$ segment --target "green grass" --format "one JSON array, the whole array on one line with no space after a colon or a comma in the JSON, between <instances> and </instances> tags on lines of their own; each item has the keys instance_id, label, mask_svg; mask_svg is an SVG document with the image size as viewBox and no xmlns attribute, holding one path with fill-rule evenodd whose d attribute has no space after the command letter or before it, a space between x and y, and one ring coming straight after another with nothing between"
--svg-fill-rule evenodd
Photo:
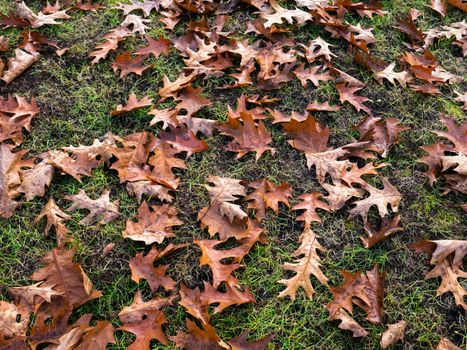
<instances>
[{"instance_id":1,"label":"green grass","mask_svg":"<svg viewBox=\"0 0 467 350\"><path fill-rule=\"evenodd\" d=\"M415 160L424 153L417 147L432 143L436 138L432 131L440 129L439 114L445 113L465 122L465 114L454 100L454 91L463 91L460 85L442 87L442 96L428 97L397 86L379 85L347 55L347 45L314 26L306 25L297 30L295 40L305 43L319 35L334 44L339 67L369 84L361 93L372 100L371 106L377 116L398 118L412 129L403 133L400 144L393 148L385 161L389 165L381 171L404 194L400 210L404 230L370 250L362 248L359 237L365 234L360 219L347 221L346 208L335 214L322 214L324 224L313 226L323 246L323 270L333 286L342 283L341 270L359 271L371 269L376 262L386 274L384 307L386 324L404 319L409 323L404 345L398 344L395 349L433 349L442 336L448 337L460 346L466 346L465 313L457 308L451 295L435 297L439 281L423 279L429 267L428 259L409 250L406 245L420 239L466 239L466 216L458 206L466 199L453 193L444 196L442 183L429 188L422 173L424 167ZM72 12L72 20L37 30L71 49L61 59L50 53L8 86L0 85L0 96L14 93L37 99L41 112L22 146L33 156L48 150L70 145L89 144L109 131L122 136L142 129L158 133L158 127L149 127L151 116L142 111L112 118L109 113L116 105L125 102L130 92L156 98L164 74L172 80L182 71L183 62L173 48L170 54L152 60L153 67L142 77L131 75L120 81L110 65L116 53L92 67L87 55L106 32L120 23L123 18L120 11L109 8L95 13ZM148 299L151 294L145 281L139 285L130 280L129 260L138 252L149 250L140 244L123 239L121 233L127 220L134 218L138 205L119 182L115 172L101 166L80 184L68 176L56 175L46 197L27 202L8 220L0 219L0 299L8 299L6 288L29 284L28 276L37 268L39 258L55 246L54 235L43 237L44 223L32 224L50 196L64 209L71 204L62 198L83 188L92 198L97 198L105 187L111 189L111 199L120 201L120 219L106 225L78 226L86 212L75 211L67 225L75 240L76 258L103 296L83 306L75 314L93 313L96 319L107 319L118 327L118 311L131 303L135 291L140 288ZM250 287L258 303L228 309L212 318L212 324L221 337L227 340L249 329L253 340L271 333L276 335L269 349L378 349L382 326L371 326L357 309L354 316L371 334L363 339L352 339L350 334L337 328L337 323L328 321L325 306L333 298L328 289L314 281L316 295L312 301L300 290L295 301L276 298L283 287L276 282L286 276L281 264L290 261L303 225L295 221L297 215L282 207L279 216L269 212L264 224L270 242L255 247L245 260L245 267L237 275L242 285ZM272 133L276 156L266 154L256 162L252 154L236 160L235 155L222 151L229 138L218 135L207 139L210 151L194 155L187 162L188 169L176 172L182 181L174 203L185 225L176 228L174 243L209 238L196 221L197 213L209 201L204 185L209 174L252 180L265 177L276 182L288 181L294 188L294 198L303 193L321 190L301 153L290 147L280 126L267 123L267 127ZM387 16L370 19L348 18L351 22L373 27L377 42L373 50L375 56L395 62L404 50L404 36L394 28L396 18L414 6L423 13L416 23L424 30L463 19L463 13L450 7L444 22L425 6L426 0L384 0ZM286 112L303 110L308 103L316 99L338 105L338 95L333 84L326 83L317 88L304 89L297 80L276 91L268 92L268 96L281 98L270 106ZM226 121L227 104L233 106L241 93L258 94L254 88L219 90L219 86L228 83L226 78L213 78L194 84L204 88L204 94L214 103L198 112L201 117ZM192 245L173 256L169 273L173 279L194 287L209 276L209 268L198 266L199 248ZM331 146L341 146L358 136L352 127L364 117L347 104L338 113L316 113L317 119L332 128ZM465 62L455 54L448 40L440 40L432 49L447 71L466 76ZM184 328L185 311L179 305L166 307L168 335ZM133 341L132 334L117 331L117 344L108 349L123 349ZM149 35L170 37L153 13ZM229 30L245 31L245 22L235 16L228 23ZM20 41L20 30L10 29L1 32L15 44ZM116 248L105 258L100 257L102 249L112 241ZM141 39L128 39L122 49L133 49L141 43ZM6 13L11 1L0 0L0 12ZM176 35L182 35L186 24L182 22L175 30ZM31 7L38 10L42 1L31 1ZM171 349L155 343L152 349ZM171 102L155 105L161 109Z\"/></svg>"}]
</instances>

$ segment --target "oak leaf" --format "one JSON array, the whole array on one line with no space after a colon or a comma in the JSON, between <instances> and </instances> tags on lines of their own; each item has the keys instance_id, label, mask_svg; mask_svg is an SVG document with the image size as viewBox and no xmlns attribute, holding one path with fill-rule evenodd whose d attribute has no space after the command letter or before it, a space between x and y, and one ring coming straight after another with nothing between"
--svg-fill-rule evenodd
<instances>
[{"instance_id":1,"label":"oak leaf","mask_svg":"<svg viewBox=\"0 0 467 350\"><path fill-rule=\"evenodd\" d=\"M129 194L134 195L137 199L138 203L141 203L144 194L150 198L157 198L161 200L161 201L165 201L171 203L173 199L169 192L169 188L166 187L154 182L150 181L138 181L134 182L129 182L126 187Z\"/></svg>"},{"instance_id":2,"label":"oak leaf","mask_svg":"<svg viewBox=\"0 0 467 350\"><path fill-rule=\"evenodd\" d=\"M145 24L146 23L150 23L150 20L141 18L140 16L130 14L126 16L124 20L120 25L121 27L128 28L132 26L131 32L132 34L136 34L137 33L141 35L145 35L148 28Z\"/></svg>"},{"instance_id":3,"label":"oak leaf","mask_svg":"<svg viewBox=\"0 0 467 350\"><path fill-rule=\"evenodd\" d=\"M138 48L135 54L145 56L152 55L156 58L160 56L161 54L168 55L171 43L169 40L162 37L155 39L149 36L146 36L147 44L146 46Z\"/></svg>"},{"instance_id":4,"label":"oak leaf","mask_svg":"<svg viewBox=\"0 0 467 350\"><path fill-rule=\"evenodd\" d=\"M130 73L134 73L141 76L143 72L147 69L151 67L150 65L143 65L142 63L145 58L146 57L142 56L132 57L130 51L125 52L116 56L114 63L112 65L113 70L116 72L120 69L120 79L122 79Z\"/></svg>"},{"instance_id":5,"label":"oak leaf","mask_svg":"<svg viewBox=\"0 0 467 350\"><path fill-rule=\"evenodd\" d=\"M266 20L264 24L264 28L269 28L275 24L282 24L283 20L290 24L294 24L294 19L297 25L302 25L306 22L312 20L313 18L311 14L305 11L301 10L297 8L293 9L287 9L282 7L274 0L269 0L269 3L273 11L267 12L260 11L260 17Z\"/></svg>"},{"instance_id":6,"label":"oak leaf","mask_svg":"<svg viewBox=\"0 0 467 350\"><path fill-rule=\"evenodd\" d=\"M126 331L135 334L136 340L126 349L133 350L149 349L152 340L156 339L164 345L168 345L168 341L161 326L168 323L162 308L172 304L173 297L167 298L155 298L148 301L143 301L141 292L138 290L135 295L132 304L123 308L118 317L123 324L118 330Z\"/></svg>"},{"instance_id":7,"label":"oak leaf","mask_svg":"<svg viewBox=\"0 0 467 350\"><path fill-rule=\"evenodd\" d=\"M335 80L328 72L317 72L322 68L318 66L315 66L305 69L303 64L296 68L293 72L300 81L302 86L306 88L308 80L312 82L315 87L320 87L320 81L324 81Z\"/></svg>"},{"instance_id":8,"label":"oak leaf","mask_svg":"<svg viewBox=\"0 0 467 350\"><path fill-rule=\"evenodd\" d=\"M26 99L17 95L13 96L9 95L7 99L0 98L0 142L8 140L12 140L16 145L20 145L23 141L22 130L23 128L29 132L30 132L32 119L40 112L34 98L31 98L31 102L29 104Z\"/></svg>"},{"instance_id":9,"label":"oak leaf","mask_svg":"<svg viewBox=\"0 0 467 350\"><path fill-rule=\"evenodd\" d=\"M159 90L159 94L164 101L167 98L172 97L176 98L179 91L190 84L195 77L195 73L194 72L190 74L181 73L176 80L172 82L165 76L163 78L163 86Z\"/></svg>"},{"instance_id":10,"label":"oak leaf","mask_svg":"<svg viewBox=\"0 0 467 350\"><path fill-rule=\"evenodd\" d=\"M144 257L143 253L138 253L131 259L129 264L131 272L131 279L137 283L138 283L143 279L147 280L150 287L153 292L157 291L159 287L162 287L168 291L175 289L175 282L170 277L166 276L166 272L169 266L170 265L162 265L154 266L155 262L163 258L174 251L185 247L185 244L169 244L165 249L159 250L154 246Z\"/></svg>"},{"instance_id":11,"label":"oak leaf","mask_svg":"<svg viewBox=\"0 0 467 350\"><path fill-rule=\"evenodd\" d=\"M266 216L266 210L269 208L273 210L277 215L279 212L279 202L283 203L288 207L290 207L288 200L292 194L292 189L290 185L284 182L279 185L275 185L275 184L266 179L246 183L248 187L255 190L251 193L246 195L244 199L249 202L248 208L255 210L256 218L257 220L262 221Z\"/></svg>"},{"instance_id":12,"label":"oak leaf","mask_svg":"<svg viewBox=\"0 0 467 350\"><path fill-rule=\"evenodd\" d=\"M79 209L86 209L90 211L90 213L78 223L81 225L91 225L99 221L100 224L105 224L115 220L119 216L118 205L118 201L111 203L109 195L110 191L105 189L99 199L93 200L87 196L84 190L80 190L78 194L65 196L64 199L72 201L74 203L66 210L69 212Z\"/></svg>"},{"instance_id":13,"label":"oak leaf","mask_svg":"<svg viewBox=\"0 0 467 350\"><path fill-rule=\"evenodd\" d=\"M32 28L38 28L44 25L50 25L61 24L55 20L62 19L70 19L71 17L65 13L67 11L57 11L51 14L45 14L40 11L37 15L23 2L16 1L16 15L20 18L28 21Z\"/></svg>"},{"instance_id":14,"label":"oak leaf","mask_svg":"<svg viewBox=\"0 0 467 350\"><path fill-rule=\"evenodd\" d=\"M130 30L127 28L122 27L118 27L109 31L108 33L103 36L104 42L100 44L96 45L95 50L89 54L89 57L94 57L91 63L96 65L101 59L105 59L110 52L116 50L118 47L119 43L132 34Z\"/></svg>"},{"instance_id":15,"label":"oak leaf","mask_svg":"<svg viewBox=\"0 0 467 350\"><path fill-rule=\"evenodd\" d=\"M116 344L114 333L114 328L110 322L106 321L97 321L95 326L91 329L82 337L81 341L78 346L73 349L77 350L106 350L107 344Z\"/></svg>"},{"instance_id":16,"label":"oak leaf","mask_svg":"<svg viewBox=\"0 0 467 350\"><path fill-rule=\"evenodd\" d=\"M155 242L161 244L165 238L174 237L172 230L173 226L181 225L183 222L177 218L177 212L175 207L167 205L149 207L147 202L143 202L139 208L137 217L138 221L134 222L130 220L127 221L125 230L123 233L123 238L129 238L135 241L143 241L147 246Z\"/></svg>"},{"instance_id":17,"label":"oak leaf","mask_svg":"<svg viewBox=\"0 0 467 350\"><path fill-rule=\"evenodd\" d=\"M328 285L328 280L320 269L321 265L321 260L316 250L325 250L319 243L315 234L307 224L299 239L301 245L292 255L297 259L292 263L285 263L282 267L286 270L296 272L295 276L288 279L283 279L277 282L284 284L287 288L279 294L279 297L289 296L293 300L295 300L298 288L303 287L308 297L312 298L315 292L310 279L311 274L315 276L321 284Z\"/></svg>"},{"instance_id":18,"label":"oak leaf","mask_svg":"<svg viewBox=\"0 0 467 350\"><path fill-rule=\"evenodd\" d=\"M66 226L62 221L67 221L71 219L71 217L60 209L53 199L51 198L44 207L38 216L35 218L34 223L38 222L44 217L46 217L47 221L44 231L45 236L47 236L52 226L54 226L56 234L57 244L60 247L70 240L70 237L68 237L68 230Z\"/></svg>"},{"instance_id":19,"label":"oak leaf","mask_svg":"<svg viewBox=\"0 0 467 350\"><path fill-rule=\"evenodd\" d=\"M375 230L368 221L365 223L364 228L367 233L368 238L364 237L359 237L362 241L364 246L368 249L372 247L382 240L394 234L403 230L403 228L399 226L400 218L399 214L390 220L386 217L384 217L382 222L378 230Z\"/></svg>"},{"instance_id":20,"label":"oak leaf","mask_svg":"<svg viewBox=\"0 0 467 350\"><path fill-rule=\"evenodd\" d=\"M188 333L177 331L177 335L169 337L176 345L176 347L188 350L196 350L200 349L211 350L221 350L230 349L230 346L223 342L221 338L217 335L214 329L211 325L207 324L203 324L203 329L198 327L195 322L194 322L186 318L186 326Z\"/></svg>"},{"instance_id":21,"label":"oak leaf","mask_svg":"<svg viewBox=\"0 0 467 350\"><path fill-rule=\"evenodd\" d=\"M354 86L349 86L344 83L340 83L335 85L339 93L339 97L341 102L348 102L355 107L356 111L364 110L367 114L371 115L371 109L367 106L363 104L367 101L372 101L366 97L354 95L356 94L354 93L362 89L362 87Z\"/></svg>"},{"instance_id":22,"label":"oak leaf","mask_svg":"<svg viewBox=\"0 0 467 350\"><path fill-rule=\"evenodd\" d=\"M382 177L383 189L379 189L368 184L364 186L364 189L369 192L369 197L354 202L355 207L350 210L349 215L350 218L360 215L366 224L369 211L372 206L376 206L381 217L388 215L388 206L390 206L394 212L398 212L398 206L402 198L396 187L391 184L387 178Z\"/></svg>"},{"instance_id":23,"label":"oak leaf","mask_svg":"<svg viewBox=\"0 0 467 350\"><path fill-rule=\"evenodd\" d=\"M413 79L410 73L406 71L398 72L394 72L395 63L394 62L390 64L382 71L375 72L374 76L377 81L381 84L383 83L383 79L387 79L391 84L396 85L395 81L398 81L401 86L406 87L408 83L412 82Z\"/></svg>"},{"instance_id":24,"label":"oak leaf","mask_svg":"<svg viewBox=\"0 0 467 350\"><path fill-rule=\"evenodd\" d=\"M149 0L131 0L130 4L119 4L115 7L113 8L119 9L123 11L124 15L127 15L136 10L141 10L146 18L147 17L148 17L153 9L159 10L159 1Z\"/></svg>"},{"instance_id":25,"label":"oak leaf","mask_svg":"<svg viewBox=\"0 0 467 350\"><path fill-rule=\"evenodd\" d=\"M381 324L383 315L382 307L384 294L383 285L383 275L379 273L378 267L376 265L371 271L351 273L345 270L341 272L345 280L343 284L337 287L330 287L334 299L327 305L330 320L339 319L343 321L339 328L352 330L354 337L363 336L368 333L361 328L358 328L356 323L347 313L352 314L354 304L363 309L367 315L366 319L373 324Z\"/></svg>"},{"instance_id":26,"label":"oak leaf","mask_svg":"<svg viewBox=\"0 0 467 350\"><path fill-rule=\"evenodd\" d=\"M359 131L360 135L359 141L369 141L376 152L380 153L383 157L387 156L389 151L392 146L399 143L399 133L409 129L408 127L404 125L398 120L394 118L385 118L387 119L376 118L372 116L368 116L358 124L355 128Z\"/></svg>"},{"instance_id":27,"label":"oak leaf","mask_svg":"<svg viewBox=\"0 0 467 350\"><path fill-rule=\"evenodd\" d=\"M54 248L41 259L41 263L45 266L34 272L31 276L32 280L38 282L43 281L42 286L52 288L56 291L62 293L72 307L77 307L93 299L101 296L101 292L93 289L92 284L80 265L72 261L74 254L74 250L67 250L63 248Z\"/></svg>"},{"instance_id":28,"label":"oak leaf","mask_svg":"<svg viewBox=\"0 0 467 350\"><path fill-rule=\"evenodd\" d=\"M220 126L219 129L223 134L235 138L224 148L228 151L235 152L237 153L237 159L240 158L250 152L256 152L256 160L258 160L264 152L269 151L273 156L275 153L275 149L267 145L273 140L262 121L259 120L256 127L252 114L248 113L242 113L241 116L243 124L237 119L229 117L228 121Z\"/></svg>"},{"instance_id":29,"label":"oak leaf","mask_svg":"<svg viewBox=\"0 0 467 350\"><path fill-rule=\"evenodd\" d=\"M332 53L330 47L335 46L328 43L318 36L317 38L309 42L307 46L301 45L305 50L305 57L309 64L313 62L318 58L322 56L328 61L331 61L332 57L336 57L336 55Z\"/></svg>"},{"instance_id":30,"label":"oak leaf","mask_svg":"<svg viewBox=\"0 0 467 350\"><path fill-rule=\"evenodd\" d=\"M430 3L430 5L425 5L431 8L438 13L441 17L445 17L446 15L447 9L447 5L445 0L431 0Z\"/></svg>"},{"instance_id":31,"label":"oak leaf","mask_svg":"<svg viewBox=\"0 0 467 350\"><path fill-rule=\"evenodd\" d=\"M118 105L115 110L111 111L111 115L114 116L133 111L147 107L152 105L152 99L146 96L145 96L139 100L138 99L134 93L130 93L128 100L126 105Z\"/></svg>"},{"instance_id":32,"label":"oak leaf","mask_svg":"<svg viewBox=\"0 0 467 350\"><path fill-rule=\"evenodd\" d=\"M326 183L323 183L321 186L328 192L327 196L323 197L329 205L330 212L335 212L340 209L345 205L347 201L354 197L359 198L363 197L365 192L363 189L351 187L348 186L343 183L338 183L334 185Z\"/></svg>"},{"instance_id":33,"label":"oak leaf","mask_svg":"<svg viewBox=\"0 0 467 350\"><path fill-rule=\"evenodd\" d=\"M454 296L456 304L467 310L467 305L464 300L467 295L467 291L458 280L460 278L467 278L467 272L463 271L463 259L467 253L467 241L457 240L438 240L436 241L420 241L413 244L410 247L418 252L422 252L426 253L431 257L430 264L436 266L426 275L425 279L440 277L441 283L437 291L437 296L441 295L447 292L451 292Z\"/></svg>"},{"instance_id":34,"label":"oak leaf","mask_svg":"<svg viewBox=\"0 0 467 350\"><path fill-rule=\"evenodd\" d=\"M226 308L233 305L240 305L252 302L255 303L255 299L250 290L247 287L243 292L236 288L228 284L225 284L225 292L220 292L209 283L204 281L204 290L201 291L200 288L188 289L183 283L180 288L180 293L181 299L178 303L185 308L187 312L201 321L205 324L209 323L208 305L218 304L214 310L214 314L220 313Z\"/></svg>"}]
</instances>

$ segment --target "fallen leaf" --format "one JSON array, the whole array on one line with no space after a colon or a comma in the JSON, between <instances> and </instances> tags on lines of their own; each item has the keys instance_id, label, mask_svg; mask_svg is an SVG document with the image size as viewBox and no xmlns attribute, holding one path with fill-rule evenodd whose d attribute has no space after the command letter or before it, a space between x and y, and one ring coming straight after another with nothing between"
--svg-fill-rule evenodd
<instances>
[{"instance_id":1,"label":"fallen leaf","mask_svg":"<svg viewBox=\"0 0 467 350\"><path fill-rule=\"evenodd\" d=\"M118 205L118 201L112 203L109 198L110 190L104 190L104 191L99 199L95 200L90 199L86 194L84 190L80 190L78 194L65 196L64 199L72 201L74 203L66 210L69 212L79 209L86 209L90 211L90 213L78 223L81 225L91 225L99 221L100 224L105 224L115 220L119 216Z\"/></svg>"}]
</instances>

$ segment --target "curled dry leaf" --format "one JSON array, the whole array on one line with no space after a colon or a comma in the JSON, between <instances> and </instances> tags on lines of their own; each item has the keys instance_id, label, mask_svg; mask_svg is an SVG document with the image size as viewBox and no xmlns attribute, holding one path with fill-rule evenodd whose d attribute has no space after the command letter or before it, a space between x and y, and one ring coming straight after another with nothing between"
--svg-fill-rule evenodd
<instances>
[{"instance_id":1,"label":"curled dry leaf","mask_svg":"<svg viewBox=\"0 0 467 350\"><path fill-rule=\"evenodd\" d=\"M15 57L9 58L7 65L7 69L3 73L2 79L5 83L9 84L17 77L33 64L39 60L40 54L34 51L33 52L29 52L19 49L15 49Z\"/></svg>"},{"instance_id":2,"label":"curled dry leaf","mask_svg":"<svg viewBox=\"0 0 467 350\"><path fill-rule=\"evenodd\" d=\"M463 271L463 259L467 253L467 241L457 240L439 240L435 241L420 241L413 244L410 247L418 252L422 252L426 253L431 257L430 264L436 266L426 275L425 279L440 277L441 283L437 291L437 296L441 295L447 292L452 293L457 304L467 310L467 305L464 300L467 295L467 291L458 280L460 278L467 278L467 272Z\"/></svg>"},{"instance_id":3,"label":"curled dry leaf","mask_svg":"<svg viewBox=\"0 0 467 350\"><path fill-rule=\"evenodd\" d=\"M354 304L363 309L367 315L366 320L374 324L381 324L383 320L383 299L384 295L383 284L383 275L379 273L379 269L376 265L371 271L351 273L345 270L341 272L345 280L343 284L337 287L330 287L334 299L326 306L329 312L329 317L332 321L337 319L343 321L338 328L351 330L354 337L364 336L368 333L346 313L352 314Z\"/></svg>"},{"instance_id":4,"label":"curled dry leaf","mask_svg":"<svg viewBox=\"0 0 467 350\"><path fill-rule=\"evenodd\" d=\"M153 206L150 208L146 202L143 202L138 210L137 222L136 223L130 220L127 221L125 230L123 233L123 238L129 238L136 241L142 241L147 245L154 243L161 244L165 238L174 237L171 227L181 225L183 222L177 218L177 210L172 206L167 205L159 206Z\"/></svg>"},{"instance_id":5,"label":"curled dry leaf","mask_svg":"<svg viewBox=\"0 0 467 350\"><path fill-rule=\"evenodd\" d=\"M92 199L87 196L84 190L80 190L78 194L65 196L64 199L72 201L74 203L66 210L69 212L79 209L86 209L90 211L90 213L78 223L81 225L91 225L99 221L100 224L105 224L115 220L119 216L118 205L118 201L112 203L109 198L110 193L109 189L104 191L99 199L95 200Z\"/></svg>"},{"instance_id":6,"label":"curled dry leaf","mask_svg":"<svg viewBox=\"0 0 467 350\"><path fill-rule=\"evenodd\" d=\"M382 335L382 337L380 343L382 349L385 349L396 343L398 341L403 341L404 339L405 331L407 324L407 322L403 320L400 321L394 324L390 324L389 323L388 328Z\"/></svg>"},{"instance_id":7,"label":"curled dry leaf","mask_svg":"<svg viewBox=\"0 0 467 350\"><path fill-rule=\"evenodd\" d=\"M198 327L195 322L191 321L190 319L186 319L186 326L188 333L177 331L177 335L169 337L176 345L176 347L188 350L202 349L217 350L223 350L230 349L230 346L223 342L221 338L217 335L213 327L209 324L203 324L203 329Z\"/></svg>"},{"instance_id":8,"label":"curled dry leaf","mask_svg":"<svg viewBox=\"0 0 467 350\"><path fill-rule=\"evenodd\" d=\"M66 226L62 221L67 221L71 219L71 217L60 209L53 199L52 197L44 207L39 215L35 218L34 223L38 222L44 217L46 217L47 221L44 233L46 237L53 225L56 233L57 245L60 247L70 240L70 237L68 237L68 230Z\"/></svg>"},{"instance_id":9,"label":"curled dry leaf","mask_svg":"<svg viewBox=\"0 0 467 350\"><path fill-rule=\"evenodd\" d=\"M403 228L399 226L400 218L399 214L392 219L390 221L387 216L384 217L380 226L376 231L367 220L366 224L365 222L364 228L367 233L368 237L359 237L362 241L364 246L368 249L372 247L381 241L394 234L403 230Z\"/></svg>"}]
</instances>

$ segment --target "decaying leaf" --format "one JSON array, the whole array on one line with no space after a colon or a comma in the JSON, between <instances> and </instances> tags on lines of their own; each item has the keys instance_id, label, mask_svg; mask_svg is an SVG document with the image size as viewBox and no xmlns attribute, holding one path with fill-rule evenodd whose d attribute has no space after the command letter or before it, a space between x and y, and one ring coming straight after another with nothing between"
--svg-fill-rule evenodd
<instances>
[{"instance_id":1,"label":"decaying leaf","mask_svg":"<svg viewBox=\"0 0 467 350\"><path fill-rule=\"evenodd\" d=\"M137 222L136 223L130 220L127 221L125 230L123 233L123 238L129 238L136 241L143 241L147 246L155 242L161 244L165 238L173 237L172 227L175 226L181 225L183 222L177 218L177 210L172 206L167 205L159 206L153 206L150 208L146 202L143 202L138 210Z\"/></svg>"},{"instance_id":2,"label":"decaying leaf","mask_svg":"<svg viewBox=\"0 0 467 350\"><path fill-rule=\"evenodd\" d=\"M118 105L115 110L111 111L111 115L114 116L133 111L143 108L148 107L152 105L152 99L146 96L139 100L138 99L134 93L131 93L125 106L121 105Z\"/></svg>"},{"instance_id":3,"label":"decaying leaf","mask_svg":"<svg viewBox=\"0 0 467 350\"><path fill-rule=\"evenodd\" d=\"M119 216L118 205L118 201L112 203L109 198L110 193L109 189L104 191L99 199L95 200L92 199L87 196L84 190L80 190L78 194L65 196L64 199L72 201L74 203L66 210L69 212L79 209L86 209L90 211L90 213L78 223L81 225L91 225L99 221L100 224L105 224L114 220Z\"/></svg>"},{"instance_id":4,"label":"decaying leaf","mask_svg":"<svg viewBox=\"0 0 467 350\"><path fill-rule=\"evenodd\" d=\"M172 304L173 297L167 298L155 298L148 301L143 301L142 293L138 290L131 305L124 308L122 310L119 314L120 321L124 324L117 330L121 330L133 333L136 337L136 340L126 349L134 350L149 349L152 340L156 339L164 345L168 345L168 341L161 326L168 323L162 308Z\"/></svg>"},{"instance_id":5,"label":"decaying leaf","mask_svg":"<svg viewBox=\"0 0 467 350\"><path fill-rule=\"evenodd\" d=\"M345 280L343 284L337 287L330 287L334 299L326 306L329 312L329 318L332 320L342 320L338 328L352 330L354 338L367 335L367 332L346 313L352 314L353 304L357 305L364 310L367 315L366 320L375 324L382 324L383 311L382 310L384 293L383 286L383 275L379 273L379 269L376 265L371 271L351 273L345 270L341 272Z\"/></svg>"},{"instance_id":6,"label":"decaying leaf","mask_svg":"<svg viewBox=\"0 0 467 350\"><path fill-rule=\"evenodd\" d=\"M400 321L394 324L390 324L389 323L388 328L382 335L382 337L380 343L382 349L386 349L394 344L398 341L403 341L404 339L405 331L407 324L407 322L403 320Z\"/></svg>"},{"instance_id":7,"label":"decaying leaf","mask_svg":"<svg viewBox=\"0 0 467 350\"><path fill-rule=\"evenodd\" d=\"M46 217L47 221L44 233L47 236L52 226L54 226L56 234L57 244L60 247L70 240L70 237L68 237L68 230L66 226L62 221L67 221L71 219L71 217L60 209L53 199L52 197L44 207L39 215L35 218L34 222L36 223L40 221L43 217Z\"/></svg>"},{"instance_id":8,"label":"decaying leaf","mask_svg":"<svg viewBox=\"0 0 467 350\"><path fill-rule=\"evenodd\" d=\"M139 283L141 279L147 280L150 287L153 292L156 292L159 287L163 287L167 291L175 289L175 282L170 277L166 276L166 272L169 266L170 265L162 265L154 266L155 262L156 262L174 251L185 247L185 244L169 244L164 250L160 250L154 247L145 255L141 253L136 254L130 261L131 279L137 283Z\"/></svg>"},{"instance_id":9,"label":"decaying leaf","mask_svg":"<svg viewBox=\"0 0 467 350\"><path fill-rule=\"evenodd\" d=\"M463 259L467 253L467 241L457 240L438 240L436 241L420 241L413 244L409 247L417 251L426 253L431 257L430 264L436 266L426 275L425 279L440 277L441 283L437 291L437 296L441 295L447 292L452 293L457 304L467 310L467 305L464 298L467 296L467 291L458 280L460 278L467 278L467 272L463 271Z\"/></svg>"},{"instance_id":10,"label":"decaying leaf","mask_svg":"<svg viewBox=\"0 0 467 350\"><path fill-rule=\"evenodd\" d=\"M257 220L262 221L266 216L266 209L269 208L273 210L277 215L279 212L279 202L283 203L287 206L290 207L288 200L292 193L292 189L290 185L284 182L278 186L266 179L254 181L254 182L248 182L247 186L254 189L253 192L245 196L245 200L250 202L247 208L255 209Z\"/></svg>"}]
</instances>

